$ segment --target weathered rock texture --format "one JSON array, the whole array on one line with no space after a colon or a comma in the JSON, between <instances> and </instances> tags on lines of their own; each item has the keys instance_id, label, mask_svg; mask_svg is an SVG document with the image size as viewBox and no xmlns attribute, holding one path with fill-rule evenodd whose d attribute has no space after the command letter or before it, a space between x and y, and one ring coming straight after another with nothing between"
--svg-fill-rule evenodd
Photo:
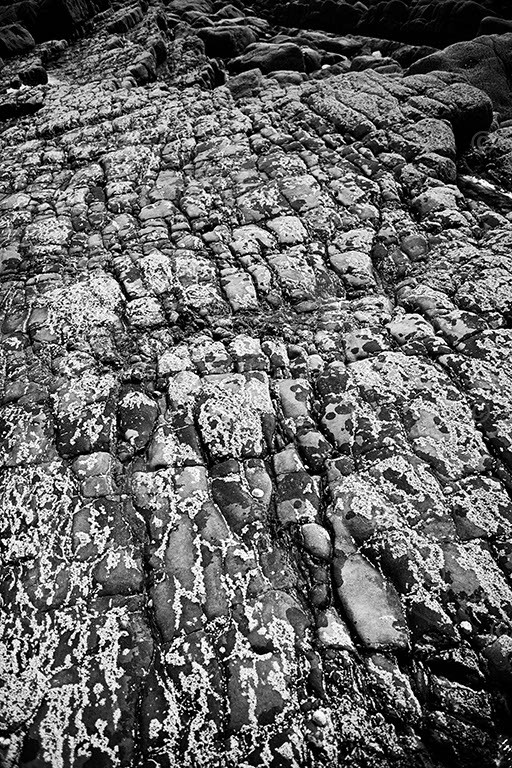
<instances>
[{"instance_id":1,"label":"weathered rock texture","mask_svg":"<svg viewBox=\"0 0 512 768\"><path fill-rule=\"evenodd\" d=\"M456 162L471 133L489 129L493 115L489 97L451 73L403 76L396 61L378 68L351 63L372 53L359 39L341 41L337 60L320 70L323 53L299 41L291 53L311 63L292 72L244 71L231 77L203 49L219 42L205 29L203 7L177 0L166 7L130 5L94 17L88 37L69 46L51 41L4 66L6 86L28 68L41 65L49 79L1 95L0 260L2 323L2 408L0 426L0 513L2 565L0 763L7 768L210 767L491 768L505 752L510 723L512 628L512 221L497 208L461 191ZM246 25L262 43L291 45L255 18ZM228 57L239 55L242 35L232 35ZM238 10L219 9L231 31Z\"/></svg>"}]
</instances>

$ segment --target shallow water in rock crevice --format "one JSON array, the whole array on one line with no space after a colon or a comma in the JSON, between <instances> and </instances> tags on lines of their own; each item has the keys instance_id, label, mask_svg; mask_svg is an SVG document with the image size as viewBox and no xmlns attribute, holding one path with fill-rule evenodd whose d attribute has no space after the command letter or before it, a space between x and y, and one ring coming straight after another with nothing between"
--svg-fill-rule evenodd
<instances>
[{"instance_id":1,"label":"shallow water in rock crevice","mask_svg":"<svg viewBox=\"0 0 512 768\"><path fill-rule=\"evenodd\" d=\"M417 112L424 96L432 109L455 78L429 75L407 78L358 71L295 84L267 77L256 94L235 100L227 85L211 90L202 83L207 62L190 27L167 43L168 57L155 82L136 87L125 79L127 61L145 36L136 25L118 56L110 55L102 21L93 35L68 49L40 91L45 101L36 114L5 123L0 134L1 178L2 399L0 457L2 580L2 761L7 766L220 766L492 767L507 729L512 633L511 549L511 221L492 206L465 196L464 179L454 177L455 141L447 123ZM468 89L477 106L484 96Z\"/></svg>"}]
</instances>

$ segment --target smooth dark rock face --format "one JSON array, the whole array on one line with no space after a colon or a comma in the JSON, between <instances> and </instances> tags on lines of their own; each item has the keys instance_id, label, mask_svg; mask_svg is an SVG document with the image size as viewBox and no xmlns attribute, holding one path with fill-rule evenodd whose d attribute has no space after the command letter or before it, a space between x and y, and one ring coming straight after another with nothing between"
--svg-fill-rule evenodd
<instances>
[{"instance_id":1,"label":"smooth dark rock face","mask_svg":"<svg viewBox=\"0 0 512 768\"><path fill-rule=\"evenodd\" d=\"M4 768L494 768L509 761L512 661L512 124L507 5L494 2L317 2L280 4L184 0L169 1L25 0L0 7L0 764Z\"/></svg>"}]
</instances>

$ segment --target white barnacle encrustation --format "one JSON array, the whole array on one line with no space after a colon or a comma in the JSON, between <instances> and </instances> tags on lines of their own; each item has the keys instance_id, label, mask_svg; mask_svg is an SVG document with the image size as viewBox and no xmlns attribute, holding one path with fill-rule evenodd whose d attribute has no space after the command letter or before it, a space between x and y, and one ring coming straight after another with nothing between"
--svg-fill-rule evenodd
<instances>
[{"instance_id":1,"label":"white barnacle encrustation","mask_svg":"<svg viewBox=\"0 0 512 768\"><path fill-rule=\"evenodd\" d=\"M203 399L200 406L198 420L204 440L212 454L219 457L231 456L241 458L248 454L261 455L264 444L260 414L261 410L266 404L260 388L246 383L245 378L239 374L206 377L203 386Z\"/></svg>"},{"instance_id":2,"label":"white barnacle encrustation","mask_svg":"<svg viewBox=\"0 0 512 768\"><path fill-rule=\"evenodd\" d=\"M42 306L48 309L48 317L47 324L51 331L65 336L65 340L80 337L87 337L93 329L108 329L115 330L120 328L120 315L124 301L119 285L110 275L98 271L85 279L48 292L38 298L35 306Z\"/></svg>"}]
</instances>

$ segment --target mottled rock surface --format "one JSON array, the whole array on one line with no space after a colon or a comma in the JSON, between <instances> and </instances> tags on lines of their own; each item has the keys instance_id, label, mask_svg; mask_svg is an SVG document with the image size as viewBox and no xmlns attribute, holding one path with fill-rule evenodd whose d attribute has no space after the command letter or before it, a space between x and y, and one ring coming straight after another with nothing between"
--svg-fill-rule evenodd
<instances>
[{"instance_id":1,"label":"mottled rock surface","mask_svg":"<svg viewBox=\"0 0 512 768\"><path fill-rule=\"evenodd\" d=\"M9 58L0 74L0 230L1 346L0 479L1 616L0 764L6 768L306 768L492 768L505 753L510 724L512 665L512 217L500 203L512 189L499 158L512 151L505 127L488 135L501 187L487 202L474 192L487 180L474 168L471 188L461 182L469 135L491 129L491 99L455 73L403 74L400 64L376 53L375 41L316 33L297 37L236 6L176 0L168 4L130 3L93 15L85 38L39 44L24 57ZM48 81L15 86L21 70L42 66ZM302 65L278 70L263 63L280 49ZM238 74L229 61L240 54L251 67Z\"/></svg>"}]
</instances>

